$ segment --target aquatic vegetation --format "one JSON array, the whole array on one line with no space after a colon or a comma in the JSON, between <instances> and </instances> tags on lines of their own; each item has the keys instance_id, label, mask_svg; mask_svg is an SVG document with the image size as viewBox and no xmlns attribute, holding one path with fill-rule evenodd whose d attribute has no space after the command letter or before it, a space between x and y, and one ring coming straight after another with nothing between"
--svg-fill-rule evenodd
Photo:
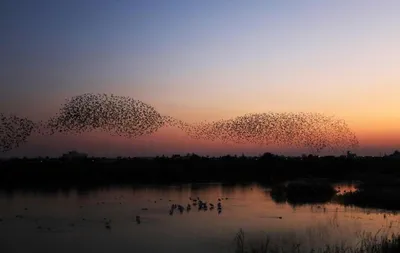
<instances>
[{"instance_id":1,"label":"aquatic vegetation","mask_svg":"<svg viewBox=\"0 0 400 253\"><path fill-rule=\"evenodd\" d=\"M290 204L294 205L298 205L312 203L325 203L331 200L336 193L336 192L332 184L323 180L314 179L314 180L309 179L305 180L299 180L288 183L286 186L280 185L273 187L270 193L272 198L281 202L285 200Z\"/></svg>"},{"instance_id":2,"label":"aquatic vegetation","mask_svg":"<svg viewBox=\"0 0 400 253\"><path fill-rule=\"evenodd\" d=\"M378 179L377 181L372 180L362 183L358 186L356 191L352 192L347 192L341 195L338 195L335 199L337 202L346 205L353 205L366 208L376 208L393 210L400 211L400 204L398 200L400 199L400 185L398 179L391 179L387 178L383 181Z\"/></svg>"},{"instance_id":3,"label":"aquatic vegetation","mask_svg":"<svg viewBox=\"0 0 400 253\"><path fill-rule=\"evenodd\" d=\"M236 235L234 240L236 245L235 253L396 253L400 252L400 235L394 234L389 235L385 234L379 236L379 233L371 234L373 233L361 233L358 237L358 242L354 245L348 245L345 243L330 245L326 245L320 248L314 248L308 249L300 243L294 243L290 245L286 245L274 244L273 240L268 235L257 247L246 244L245 235L244 231L241 228Z\"/></svg>"}]
</instances>

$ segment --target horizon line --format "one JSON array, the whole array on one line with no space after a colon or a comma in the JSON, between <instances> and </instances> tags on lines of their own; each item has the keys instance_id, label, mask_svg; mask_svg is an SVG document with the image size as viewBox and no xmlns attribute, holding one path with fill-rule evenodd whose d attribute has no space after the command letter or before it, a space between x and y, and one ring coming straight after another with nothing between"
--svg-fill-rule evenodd
<instances>
[{"instance_id":1,"label":"horizon line","mask_svg":"<svg viewBox=\"0 0 400 253\"><path fill-rule=\"evenodd\" d=\"M53 159L63 159L68 158L73 160L76 159L126 159L144 159L167 158L181 158L197 156L197 157L210 159L215 158L223 158L227 157L238 158L242 157L251 158L259 158L265 155L268 155L276 157L297 158L308 157L329 158L336 157L334 158L351 157L377 157L400 156L400 150L396 150L390 154L384 153L377 155L358 155L350 151L345 154L339 155L318 155L310 153L306 153L299 155L286 155L267 152L261 154L255 155L247 155L243 154L239 155L235 154L228 154L216 156L205 155L201 155L194 153L179 154L165 155L143 156L115 156L111 157L103 156L90 156L85 153L76 152L76 156L69 156L72 151L65 153L60 156L37 156L33 157L21 156L17 156L5 158L0 158L0 160L25 160L23 159L31 160L38 159L42 160Z\"/></svg>"}]
</instances>

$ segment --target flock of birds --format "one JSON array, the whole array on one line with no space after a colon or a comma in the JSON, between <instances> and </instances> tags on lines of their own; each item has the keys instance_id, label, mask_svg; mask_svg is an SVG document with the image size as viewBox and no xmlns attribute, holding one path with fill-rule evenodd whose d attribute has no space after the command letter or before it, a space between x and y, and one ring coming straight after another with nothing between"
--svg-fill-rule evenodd
<instances>
[{"instance_id":1,"label":"flock of birds","mask_svg":"<svg viewBox=\"0 0 400 253\"><path fill-rule=\"evenodd\" d=\"M312 152L319 152L326 149L343 151L358 147L359 142L344 120L318 113L276 113L272 112L247 114L227 120L222 120L192 124L187 123L169 116L163 116L151 106L143 102L128 97L104 94L96 94L86 93L67 100L60 108L57 114L45 121L34 122L26 118L21 118L13 115L9 116L0 113L0 152L7 152L25 143L30 135L34 133L46 135L61 133L77 134L95 130L101 130L110 134L131 138L154 133L163 126L177 127L193 138L206 140L239 143L251 143L263 145L274 144L307 148Z\"/></svg>"},{"instance_id":2,"label":"flock of birds","mask_svg":"<svg viewBox=\"0 0 400 253\"><path fill-rule=\"evenodd\" d=\"M211 211L215 209L217 206L218 214L221 214L222 210L222 205L221 201L224 199L219 198L216 207L213 203L208 203L204 201L202 201L199 197L195 198L193 198L189 197L190 201L192 201L192 204L187 204L186 208L183 206L179 204L172 204L169 213L171 215L173 215L175 210L178 210L182 215L184 211L190 212L193 206L194 209L197 206L198 211L202 211L201 210L205 211L209 210ZM229 198L225 198L226 201Z\"/></svg>"},{"instance_id":3,"label":"flock of birds","mask_svg":"<svg viewBox=\"0 0 400 253\"><path fill-rule=\"evenodd\" d=\"M17 147L21 144L24 143L34 130L36 126L34 122L30 120L25 118L21 118L14 115L7 115L0 113L0 152L5 152Z\"/></svg>"},{"instance_id":4,"label":"flock of birds","mask_svg":"<svg viewBox=\"0 0 400 253\"><path fill-rule=\"evenodd\" d=\"M196 209L199 211L212 211L216 208L219 216L222 212L222 201L229 199L227 197L223 198L222 197L218 198L216 206L212 203L207 202L203 200L198 197L195 198L189 197L189 202L186 207L180 204L171 204L168 214L169 213L170 216L174 215L175 210L181 214L182 214L186 211L188 214L192 209ZM35 219L36 227L39 230L56 231L54 228L45 226L40 224L39 219ZM110 230L112 227L112 219L104 217L101 222L106 229ZM142 223L142 218L139 214L135 216L135 221L138 225ZM124 196L114 197L120 205L122 205ZM25 215L18 214L14 217L17 219L22 220L26 218ZM76 223L72 222L68 224L71 227L75 227ZM104 205L107 203L103 201L97 203L97 205ZM82 222L87 222L88 220L83 217L81 219ZM142 208L141 211L148 211L150 208ZM24 212L28 211L28 207L24 207ZM0 217L0 224L5 220ZM82 209L85 207L81 205L79 208ZM157 200L154 200L154 203L157 203ZM170 199L169 202L173 202ZM160 201L164 199L161 198ZM151 200L147 200L151 202Z\"/></svg>"},{"instance_id":5,"label":"flock of birds","mask_svg":"<svg viewBox=\"0 0 400 253\"><path fill-rule=\"evenodd\" d=\"M191 210L204 211L204 212L209 211L217 210L219 216L222 212L222 202L229 199L227 197L223 198L222 197L218 198L216 204L209 202L203 200L198 197L194 198L190 197L187 205L175 204L171 204L168 214L171 216L176 212L179 212L181 215L185 212L189 213ZM36 229L39 230L43 230L53 232L60 231L55 228L46 226L41 223L39 219L35 219ZM104 217L100 222L103 224L105 229L110 230L112 229L112 219ZM325 206L317 205L318 206L311 205L311 212L318 212L323 210L324 213L328 212ZM133 221L139 225L142 223L142 218L140 215L136 215ZM19 220L24 220L30 216L26 215L18 214L14 217ZM114 197L121 206L124 203L122 199L124 198L122 194L120 197ZM92 220L81 217L81 222L88 222L92 221L99 222L98 220ZM284 218L281 216L267 216L267 218L282 219ZM72 228L78 225L74 222L71 222L67 225ZM345 215L344 217L349 217L353 219L362 219L361 217L349 216ZM339 209L337 206L334 212L335 214L334 218L337 219L337 214ZM103 201L97 203L97 205L104 205L107 203ZM6 220L1 217L0 216L0 224ZM142 208L141 211L149 211L149 208ZM147 201L157 203L157 200L149 200ZM386 213L383 213L383 218L387 219ZM28 208L24 207L24 212L28 212ZM394 222L391 222L389 226L391 228ZM82 209L85 207L81 205L79 208ZM371 213L369 211L365 214L369 215ZM160 201L164 200L161 197ZM169 202L173 202L171 199ZM371 217L369 220L373 220Z\"/></svg>"},{"instance_id":6,"label":"flock of birds","mask_svg":"<svg viewBox=\"0 0 400 253\"><path fill-rule=\"evenodd\" d=\"M181 214L182 214L186 211L188 214L192 209L196 209L196 206L198 211L211 211L217 208L218 215L222 213L222 201L224 200L228 200L228 198L218 198L217 203L216 205L212 204L200 199L199 197L195 198L189 197L189 199L191 203L189 203L185 206L180 204L171 204L169 211L170 216L174 215L175 211L180 213ZM111 229L111 219L104 218L104 222L106 230L107 229ZM142 220L140 215L136 215L135 218L135 222L140 225ZM146 208L142 208L141 210L143 211L147 211L150 209ZM170 203L173 200L169 200ZM158 201L154 201L155 204ZM119 203L122 204L122 202Z\"/></svg>"}]
</instances>

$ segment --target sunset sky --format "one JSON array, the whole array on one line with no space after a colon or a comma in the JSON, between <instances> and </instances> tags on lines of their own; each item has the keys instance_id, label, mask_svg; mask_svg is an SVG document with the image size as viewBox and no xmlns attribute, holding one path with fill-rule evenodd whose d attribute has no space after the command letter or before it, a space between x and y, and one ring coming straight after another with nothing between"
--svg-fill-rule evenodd
<instances>
[{"instance_id":1,"label":"sunset sky","mask_svg":"<svg viewBox=\"0 0 400 253\"><path fill-rule=\"evenodd\" d=\"M333 1L307 0L248 1L230 0L175 1L81 0L56 1L52 0L2 0L0 7L0 112L17 114L35 120L45 119L55 114L65 98L85 93L109 93L132 97L154 106L160 113L190 122L209 120L227 119L247 113L273 112L319 112L343 118L357 135L360 142L359 154L378 154L400 148L400 1L394 0L337 0ZM266 152L295 153L292 147L281 147L249 145L238 145L190 140L180 129L162 129L156 134L135 139L115 138L103 133L88 133L76 136L31 137L28 143L5 155L58 155L73 148L94 155L153 155L194 152L212 155L231 153L257 154Z\"/></svg>"}]
</instances>

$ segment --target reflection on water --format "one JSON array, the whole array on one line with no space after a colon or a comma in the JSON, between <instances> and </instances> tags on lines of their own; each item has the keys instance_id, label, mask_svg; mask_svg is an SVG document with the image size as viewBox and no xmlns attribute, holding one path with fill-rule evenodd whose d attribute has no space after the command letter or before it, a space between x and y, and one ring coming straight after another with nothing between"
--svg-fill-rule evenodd
<instances>
[{"instance_id":1,"label":"reflection on water","mask_svg":"<svg viewBox=\"0 0 400 253\"><path fill-rule=\"evenodd\" d=\"M240 227L245 231L247 237L256 240L264 237L266 232L275 241L293 240L311 246L345 241L349 243L354 242L356 233L362 231L374 232L382 228L394 232L399 231L399 216L391 214L384 214L376 211L345 207L334 204L293 206L283 203L276 203L271 199L270 190L257 185L235 186L223 186L219 184L198 184L174 186L144 186L107 188L95 190L73 190L54 192L0 192L0 252L129 252L233 252L233 239ZM189 198L198 198L208 204L212 203L216 208L198 209ZM181 205L185 208L183 212L176 211L170 216L171 204ZM220 214L217 208L218 199L222 199ZM192 207L187 210L188 203Z\"/></svg>"},{"instance_id":2,"label":"reflection on water","mask_svg":"<svg viewBox=\"0 0 400 253\"><path fill-rule=\"evenodd\" d=\"M357 191L357 184L353 183L355 184L341 184L336 186L335 188L339 195L353 192Z\"/></svg>"}]
</instances>

